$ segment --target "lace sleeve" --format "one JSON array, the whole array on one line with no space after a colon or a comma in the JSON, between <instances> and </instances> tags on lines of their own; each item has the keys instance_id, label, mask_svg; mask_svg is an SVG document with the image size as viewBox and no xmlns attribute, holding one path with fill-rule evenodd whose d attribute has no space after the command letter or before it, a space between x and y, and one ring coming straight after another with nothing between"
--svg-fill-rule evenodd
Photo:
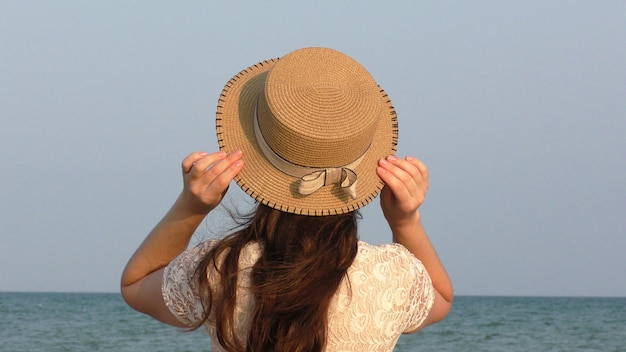
<instances>
[{"instance_id":1,"label":"lace sleeve","mask_svg":"<svg viewBox=\"0 0 626 352\"><path fill-rule=\"evenodd\" d=\"M434 300L434 290L431 279L422 262L405 248L406 255L409 257L411 275L409 276L413 282L412 288L409 295L409 320L405 332L415 331L424 321L428 315L432 307Z\"/></svg>"},{"instance_id":2,"label":"lace sleeve","mask_svg":"<svg viewBox=\"0 0 626 352\"><path fill-rule=\"evenodd\" d=\"M185 251L176 258L165 268L162 283L162 293L165 303L171 312L183 323L190 326L196 324L202 319L203 309L200 296L195 280L191 279L198 263L206 254L211 248L213 241L207 241Z\"/></svg>"}]
</instances>

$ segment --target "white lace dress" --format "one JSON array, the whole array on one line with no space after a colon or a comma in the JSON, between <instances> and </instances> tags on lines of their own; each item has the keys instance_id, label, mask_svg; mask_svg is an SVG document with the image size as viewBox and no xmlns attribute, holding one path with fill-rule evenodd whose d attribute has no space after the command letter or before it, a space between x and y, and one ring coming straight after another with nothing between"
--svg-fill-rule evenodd
<instances>
[{"instance_id":1,"label":"white lace dress","mask_svg":"<svg viewBox=\"0 0 626 352\"><path fill-rule=\"evenodd\" d=\"M434 298L434 292L430 278L421 262L417 259L404 247L398 244L391 244L375 246L359 241L358 254L348 271L349 283L344 279L329 308L328 337L326 351L392 351L400 335L414 330L424 321L432 306ZM210 248L213 242L208 241L186 251L169 264L164 273L162 291L164 299L171 312L182 322L190 325L200 320L202 309L196 286L190 279L197 263ZM249 287L251 268L259 256L259 244L252 243L243 249L240 258L241 273L239 277L236 313L236 327L241 341L245 341L250 324L250 314L255 300L245 287ZM213 325L210 320L206 324L207 331L211 337L211 351L223 351L217 341Z\"/></svg>"}]
</instances>

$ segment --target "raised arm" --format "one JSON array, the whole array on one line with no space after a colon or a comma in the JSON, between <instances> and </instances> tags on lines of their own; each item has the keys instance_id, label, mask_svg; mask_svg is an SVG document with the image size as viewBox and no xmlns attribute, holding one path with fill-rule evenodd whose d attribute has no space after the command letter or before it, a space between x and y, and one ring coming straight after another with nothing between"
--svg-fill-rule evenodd
<instances>
[{"instance_id":1,"label":"raised arm","mask_svg":"<svg viewBox=\"0 0 626 352\"><path fill-rule=\"evenodd\" d=\"M169 324L181 326L177 319L169 312L163 301L161 294L162 269L187 248L192 235L206 215L219 204L228 188L230 182L243 166L240 150L227 155L223 151L210 154L202 152L192 153L182 161L182 168L184 185L183 190L169 211L150 233L128 261L121 278L121 292L128 305L137 310Z\"/></svg>"},{"instance_id":2,"label":"raised arm","mask_svg":"<svg viewBox=\"0 0 626 352\"><path fill-rule=\"evenodd\" d=\"M385 217L392 231L394 241L403 245L423 263L431 278L435 291L435 301L428 317L422 327L432 324L443 319L450 311L453 298L453 290L451 281L428 236L421 222L421 216L418 209L423 202L429 186L428 171L425 165L421 161L409 156L403 159L393 156L389 156L379 161L378 174L386 184L381 193L381 206Z\"/></svg>"}]
</instances>

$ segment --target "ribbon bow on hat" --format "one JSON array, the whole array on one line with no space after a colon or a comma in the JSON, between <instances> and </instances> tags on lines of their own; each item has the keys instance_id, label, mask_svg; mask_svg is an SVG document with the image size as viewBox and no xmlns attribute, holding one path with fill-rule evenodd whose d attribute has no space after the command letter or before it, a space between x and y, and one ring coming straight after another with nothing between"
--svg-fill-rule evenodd
<instances>
[{"instance_id":1,"label":"ribbon bow on hat","mask_svg":"<svg viewBox=\"0 0 626 352\"><path fill-rule=\"evenodd\" d=\"M313 172L300 177L298 190L300 194L305 195L312 194L324 185L339 184L346 193L349 196L353 199L357 198L356 190L357 182L357 175L352 169L345 167L338 168L330 168Z\"/></svg>"}]
</instances>

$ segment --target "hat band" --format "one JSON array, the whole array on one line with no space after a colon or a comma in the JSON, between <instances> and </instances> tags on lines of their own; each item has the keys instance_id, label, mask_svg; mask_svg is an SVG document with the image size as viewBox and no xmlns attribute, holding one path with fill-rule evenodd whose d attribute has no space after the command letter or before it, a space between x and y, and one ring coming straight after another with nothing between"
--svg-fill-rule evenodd
<instances>
[{"instance_id":1,"label":"hat band","mask_svg":"<svg viewBox=\"0 0 626 352\"><path fill-rule=\"evenodd\" d=\"M325 168L313 168L294 164L284 159L273 151L264 138L258 122L258 98L254 110L254 133L258 144L263 154L275 168L290 176L298 178L298 192L302 195L308 195L313 193L322 187L327 185L338 184L350 198L356 199L357 176L353 169L356 168L365 157L366 152L354 161L347 165L339 167Z\"/></svg>"}]
</instances>

